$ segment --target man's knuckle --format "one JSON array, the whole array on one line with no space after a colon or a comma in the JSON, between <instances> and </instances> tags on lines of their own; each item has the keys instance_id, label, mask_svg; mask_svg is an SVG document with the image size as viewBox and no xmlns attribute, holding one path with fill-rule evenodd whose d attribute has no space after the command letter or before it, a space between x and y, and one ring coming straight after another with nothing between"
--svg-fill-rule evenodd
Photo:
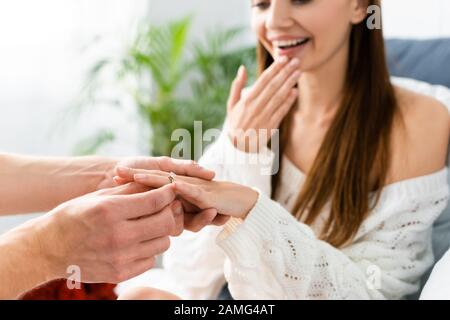
<instances>
[{"instance_id":1,"label":"man's knuckle","mask_svg":"<svg viewBox=\"0 0 450 320\"><path fill-rule=\"evenodd\" d=\"M171 242L169 237L165 237L163 238L162 238L158 247L158 253L161 253L167 251L170 247Z\"/></svg>"},{"instance_id":2,"label":"man's knuckle","mask_svg":"<svg viewBox=\"0 0 450 320\"><path fill-rule=\"evenodd\" d=\"M173 233L176 227L175 221L172 215L167 215L167 217L164 221L162 229L164 235L168 235Z\"/></svg>"},{"instance_id":3,"label":"man's knuckle","mask_svg":"<svg viewBox=\"0 0 450 320\"><path fill-rule=\"evenodd\" d=\"M119 253L115 253L117 254L113 254L111 258L111 263L116 270L120 270L123 265L124 265L125 261L126 260L124 255Z\"/></svg>"},{"instance_id":4,"label":"man's knuckle","mask_svg":"<svg viewBox=\"0 0 450 320\"><path fill-rule=\"evenodd\" d=\"M119 270L116 275L116 277L117 283L118 283L128 280L128 271L124 270Z\"/></svg>"},{"instance_id":5,"label":"man's knuckle","mask_svg":"<svg viewBox=\"0 0 450 320\"><path fill-rule=\"evenodd\" d=\"M124 238L121 232L115 231L116 232L112 232L109 237L108 246L111 250L115 250L119 249L123 247Z\"/></svg>"},{"instance_id":6,"label":"man's knuckle","mask_svg":"<svg viewBox=\"0 0 450 320\"><path fill-rule=\"evenodd\" d=\"M147 266L149 269L154 267L156 263L156 261L154 257L153 257L149 259L148 266Z\"/></svg>"},{"instance_id":7,"label":"man's knuckle","mask_svg":"<svg viewBox=\"0 0 450 320\"><path fill-rule=\"evenodd\" d=\"M163 167L167 167L172 161L172 159L166 156L161 156L163 157L159 157L159 162L162 168Z\"/></svg>"}]
</instances>

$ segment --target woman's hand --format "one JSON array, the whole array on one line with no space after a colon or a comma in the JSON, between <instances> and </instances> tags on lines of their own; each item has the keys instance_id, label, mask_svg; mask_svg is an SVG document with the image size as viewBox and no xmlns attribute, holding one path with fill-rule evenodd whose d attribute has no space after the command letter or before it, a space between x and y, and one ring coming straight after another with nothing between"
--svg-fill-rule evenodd
<instances>
[{"instance_id":1,"label":"woman's hand","mask_svg":"<svg viewBox=\"0 0 450 320\"><path fill-rule=\"evenodd\" d=\"M244 219L254 206L258 197L258 193L254 190L245 186L229 182L213 181L209 181L197 178L181 176L176 176L173 182L170 181L169 174L165 172L154 170L142 170L128 169L128 172L122 172L124 178L130 179L132 176L136 182L152 188L158 188L167 184L173 183L175 192L182 199L182 203L204 210L211 209L215 209L219 215Z\"/></svg>"},{"instance_id":2,"label":"woman's hand","mask_svg":"<svg viewBox=\"0 0 450 320\"><path fill-rule=\"evenodd\" d=\"M208 225L213 225L220 226L225 224L229 220L229 216L218 214L216 208L210 208L202 209L181 198L178 200L181 202L184 212L183 219L184 229L194 232L198 232ZM114 181L119 185L123 183L123 182L134 181L134 175L138 173L157 172L161 175L167 176L165 177L164 184L155 182L148 185L155 185L150 189L160 187L169 182L168 177L169 173L157 170L151 171L152 170L134 169L121 166L116 169L117 176L114 177ZM212 172L205 169L200 169L205 171Z\"/></svg>"},{"instance_id":3,"label":"woman's hand","mask_svg":"<svg viewBox=\"0 0 450 320\"><path fill-rule=\"evenodd\" d=\"M298 69L299 61L295 58L289 62L287 57L283 57L278 61L272 64L259 78L253 87L243 96L242 92L246 84L247 78L247 73L244 65L239 69L238 74L232 85L230 95L227 106L227 120L230 137L235 147L242 151L254 153L259 151L261 146L266 146L273 134L273 130L278 129L283 119L291 108L298 95L298 89L294 88L298 81L301 74Z\"/></svg>"}]
</instances>

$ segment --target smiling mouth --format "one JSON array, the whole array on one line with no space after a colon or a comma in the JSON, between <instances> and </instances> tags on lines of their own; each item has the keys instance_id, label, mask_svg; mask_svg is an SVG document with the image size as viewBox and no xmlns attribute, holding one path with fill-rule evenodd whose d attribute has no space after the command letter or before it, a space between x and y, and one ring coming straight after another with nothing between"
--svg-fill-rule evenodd
<instances>
[{"instance_id":1,"label":"smiling mouth","mask_svg":"<svg viewBox=\"0 0 450 320\"><path fill-rule=\"evenodd\" d=\"M282 50L284 50L302 46L310 41L310 38L302 38L302 39L283 41L273 41L274 48L275 47L276 47Z\"/></svg>"}]
</instances>

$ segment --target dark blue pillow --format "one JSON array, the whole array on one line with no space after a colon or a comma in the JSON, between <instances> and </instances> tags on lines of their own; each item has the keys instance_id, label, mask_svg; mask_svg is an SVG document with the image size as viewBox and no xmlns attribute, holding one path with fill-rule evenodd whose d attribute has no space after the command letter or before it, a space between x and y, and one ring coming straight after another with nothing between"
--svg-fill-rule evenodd
<instances>
[{"instance_id":1,"label":"dark blue pillow","mask_svg":"<svg viewBox=\"0 0 450 320\"><path fill-rule=\"evenodd\" d=\"M443 85L450 88L450 39L411 40L397 39L390 39L386 41L386 46L389 68L392 75L394 76L410 78L427 82L433 84Z\"/></svg>"}]
</instances>

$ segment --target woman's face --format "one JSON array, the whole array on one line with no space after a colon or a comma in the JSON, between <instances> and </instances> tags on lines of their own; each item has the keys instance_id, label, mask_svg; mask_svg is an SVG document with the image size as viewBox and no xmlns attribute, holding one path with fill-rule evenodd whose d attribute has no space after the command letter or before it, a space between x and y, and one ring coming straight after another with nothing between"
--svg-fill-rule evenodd
<instances>
[{"instance_id":1,"label":"woman's face","mask_svg":"<svg viewBox=\"0 0 450 320\"><path fill-rule=\"evenodd\" d=\"M364 0L251 0L252 6L252 27L258 38L274 59L284 56L291 58L297 57L300 61L300 69L305 72L319 67L331 59L348 44L352 24L361 22L365 18L367 6L362 6Z\"/></svg>"}]
</instances>

